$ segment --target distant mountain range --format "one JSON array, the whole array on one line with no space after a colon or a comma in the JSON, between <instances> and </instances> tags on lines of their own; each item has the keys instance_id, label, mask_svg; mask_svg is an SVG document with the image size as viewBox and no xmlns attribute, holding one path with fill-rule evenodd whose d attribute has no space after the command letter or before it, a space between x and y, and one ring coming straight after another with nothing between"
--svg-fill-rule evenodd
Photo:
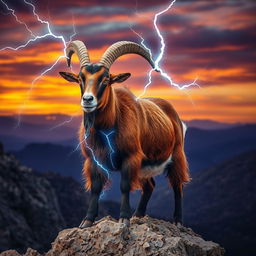
<instances>
[{"instance_id":1,"label":"distant mountain range","mask_svg":"<svg viewBox=\"0 0 256 256\"><path fill-rule=\"evenodd\" d=\"M194 128L189 128L186 135L185 142L185 149L191 171L195 171L203 169L213 165L233 156L246 151L256 148L256 125L242 125L228 129L214 130L205 130Z\"/></svg>"},{"instance_id":2,"label":"distant mountain range","mask_svg":"<svg viewBox=\"0 0 256 256\"><path fill-rule=\"evenodd\" d=\"M203 130L195 128L188 128L185 141L185 148L191 172L198 171L211 166L238 154L252 149L256 149L256 125L242 125L237 127L221 130ZM31 143L21 150L12 152L22 163L30 166L39 171L53 170L63 175L72 177L81 182L81 172L83 161L79 147L76 151L76 146L67 146L48 143ZM115 190L115 185L109 193L110 198L116 196L116 193L119 193L119 184ZM117 176L114 172L112 175L114 185L117 183Z\"/></svg>"},{"instance_id":3,"label":"distant mountain range","mask_svg":"<svg viewBox=\"0 0 256 256\"><path fill-rule=\"evenodd\" d=\"M54 115L27 115L21 116L21 121L19 124L16 117L10 116L0 116L0 140L4 143L6 150L19 150L26 146L27 144L32 143L52 143L71 146L75 145L77 141L77 132L80 125L81 120L81 116L77 115L73 117L65 115L56 114ZM227 129L243 125L238 123L235 124L223 123L210 120L192 120L188 121L185 121L189 128L196 128L206 130Z\"/></svg>"},{"instance_id":4,"label":"distant mountain range","mask_svg":"<svg viewBox=\"0 0 256 256\"><path fill-rule=\"evenodd\" d=\"M17 120L13 117L6 117L0 116L0 140L5 146L6 150L19 150L26 146L27 144L35 142L40 143L55 143L63 145L73 145L77 140L77 130L79 126L75 128L71 127L66 123L62 126L57 126L64 122L63 120L70 120L70 117L66 116L66 119L62 116L61 120L59 122L50 120L46 120L46 116L41 117L44 122L40 123L39 122L33 123L32 120L27 121L23 120L18 126Z\"/></svg>"},{"instance_id":5,"label":"distant mountain range","mask_svg":"<svg viewBox=\"0 0 256 256\"><path fill-rule=\"evenodd\" d=\"M224 129L228 129L234 127L236 127L242 125L246 125L242 123L229 123L219 122L211 120L203 119L196 119L194 120L190 120L188 121L184 120L184 121L187 125L189 127L197 128L205 130L211 130Z\"/></svg>"},{"instance_id":6,"label":"distant mountain range","mask_svg":"<svg viewBox=\"0 0 256 256\"><path fill-rule=\"evenodd\" d=\"M22 163L32 167L39 172L54 171L68 177L72 177L78 181L82 181L81 173L83 162L82 156L81 155L80 148L75 149L75 147L61 145L48 143L31 143L33 144L28 144L25 148L19 151L14 151L12 152Z\"/></svg>"}]
</instances>

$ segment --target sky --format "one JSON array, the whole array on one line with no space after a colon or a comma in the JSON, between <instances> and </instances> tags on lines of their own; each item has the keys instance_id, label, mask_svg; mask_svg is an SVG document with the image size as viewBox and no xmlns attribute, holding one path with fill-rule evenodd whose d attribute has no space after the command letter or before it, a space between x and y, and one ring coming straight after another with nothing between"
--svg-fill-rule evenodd
<instances>
[{"instance_id":1,"label":"sky","mask_svg":"<svg viewBox=\"0 0 256 256\"><path fill-rule=\"evenodd\" d=\"M248 0L177 0L172 8L158 18L158 25L165 42L166 46L163 58L160 64L161 68L172 77L173 81L181 85L191 83L196 77L198 85L182 90L170 85L168 81L155 72L152 79L152 83L148 88L144 96L159 97L166 99L172 103L183 120L202 119L209 119L228 123L241 122L251 123L256 121L256 62L256 33L255 24L256 2ZM17 22L11 11L0 1L0 22L1 26L0 49L0 66L1 70L0 85L0 115L4 116L15 115L45 115L45 118L54 118L55 114L81 115L80 102L80 90L78 85L69 83L59 76L59 71L71 71L66 65L66 58L61 58L51 71L42 76L32 85L33 80L54 63L63 53L63 41L49 36L31 43L26 47L17 51L5 48L6 46L17 47L25 43L35 35L39 36L48 32L46 24L38 22L32 11L32 7L21 0L3 0L14 10L17 17L23 24ZM167 7L172 1L160 0L137 1L113 0L106 1L100 0L54 0L27 0L33 3L40 18L49 21L52 31L56 35L62 35L67 43L70 40L82 40L86 45L89 51L91 62L97 62L106 49L112 44L118 41L127 40L140 43L141 39L134 31L143 37L147 46L152 50L153 58L157 58L161 45L153 24L154 15ZM118 59L112 66L110 71L115 74L129 72L133 75L122 85L128 86L136 96L141 94L148 79L149 64L140 56L132 55L127 55ZM78 60L75 56L73 70L78 73L79 67Z\"/></svg>"}]
</instances>

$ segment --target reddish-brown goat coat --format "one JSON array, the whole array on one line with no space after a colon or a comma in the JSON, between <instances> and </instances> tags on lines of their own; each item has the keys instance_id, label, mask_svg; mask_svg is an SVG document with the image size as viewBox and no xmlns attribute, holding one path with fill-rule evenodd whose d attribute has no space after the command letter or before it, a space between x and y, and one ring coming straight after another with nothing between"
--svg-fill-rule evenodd
<instances>
[{"instance_id":1,"label":"reddish-brown goat coat","mask_svg":"<svg viewBox=\"0 0 256 256\"><path fill-rule=\"evenodd\" d=\"M94 127L91 132L92 139L94 133L94 129L113 129L114 125L117 130L115 141L116 146L123 154L127 155L126 161L122 165L129 165L131 171L130 175L131 179L131 190L140 189L142 180L138 179L142 160L145 159L158 162L165 162L172 153L173 168L169 177L170 183L177 185L181 188L181 185L189 181L189 173L183 146L183 128L178 115L170 103L165 100L156 98L141 99L137 100L133 94L126 88L122 87L113 88L110 85L105 91L99 104L101 107L97 110ZM89 190L92 184L91 175L91 159L87 157L89 153L86 148L85 143L82 143L82 149L83 155L88 158L85 160L83 172L86 180L86 189ZM94 148L93 140L88 140L89 146L95 149L97 155L100 159L106 157L107 150ZM80 141L84 141L84 128L82 123L80 131Z\"/></svg>"}]
</instances>

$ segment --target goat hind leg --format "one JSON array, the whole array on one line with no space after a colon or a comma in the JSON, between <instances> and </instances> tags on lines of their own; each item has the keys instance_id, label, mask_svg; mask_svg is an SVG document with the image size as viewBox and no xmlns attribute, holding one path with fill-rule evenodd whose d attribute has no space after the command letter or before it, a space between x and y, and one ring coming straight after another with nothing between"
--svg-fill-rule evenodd
<instances>
[{"instance_id":1,"label":"goat hind leg","mask_svg":"<svg viewBox=\"0 0 256 256\"><path fill-rule=\"evenodd\" d=\"M182 189L183 191L182 185L178 185L174 184L173 187L175 203L174 216L174 221L176 225L182 224L182 193Z\"/></svg>"}]
</instances>

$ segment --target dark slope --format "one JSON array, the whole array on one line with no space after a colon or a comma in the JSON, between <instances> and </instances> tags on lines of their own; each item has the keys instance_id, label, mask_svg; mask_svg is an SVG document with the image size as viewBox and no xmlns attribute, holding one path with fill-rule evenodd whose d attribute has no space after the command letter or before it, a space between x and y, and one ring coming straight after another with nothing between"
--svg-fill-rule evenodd
<instances>
[{"instance_id":1,"label":"dark slope","mask_svg":"<svg viewBox=\"0 0 256 256\"><path fill-rule=\"evenodd\" d=\"M85 192L80 183L69 177L64 177L58 174L52 173L38 173L27 167L21 165L12 155L4 153L0 143L0 251L11 249L15 249L23 253L29 247L42 251L48 250L51 242L55 239L59 231L65 228L73 227L77 226L85 215L89 201L89 194ZM101 202L99 212L99 218L109 214L116 217L119 211L119 204L111 202Z\"/></svg>"},{"instance_id":2,"label":"dark slope","mask_svg":"<svg viewBox=\"0 0 256 256\"><path fill-rule=\"evenodd\" d=\"M254 149L256 149L256 125L243 125L229 129L215 130L202 130L194 128L189 128L186 135L185 142L185 149L191 171L197 171L211 166L227 159L238 154Z\"/></svg>"},{"instance_id":3,"label":"dark slope","mask_svg":"<svg viewBox=\"0 0 256 256\"><path fill-rule=\"evenodd\" d=\"M215 241L221 244L226 250L227 255L234 256L251 256L256 255L255 247L256 241L255 231L256 227L255 217L256 207L256 149L239 155L223 163L201 171L192 174L193 180L185 187L184 194L184 223L207 239ZM166 219L170 219L173 211L173 195L169 187L158 184L149 205L148 213L152 216L158 217Z\"/></svg>"},{"instance_id":4,"label":"dark slope","mask_svg":"<svg viewBox=\"0 0 256 256\"><path fill-rule=\"evenodd\" d=\"M35 248L41 251L48 248L58 232L66 226L58 204L57 197L54 190L48 180L33 173L31 169L20 165L13 156L3 154L0 157L0 251L6 250L11 248L15 248L19 251L25 251L27 247Z\"/></svg>"},{"instance_id":5,"label":"dark slope","mask_svg":"<svg viewBox=\"0 0 256 256\"><path fill-rule=\"evenodd\" d=\"M23 163L35 169L40 172L51 171L57 172L64 176L72 177L78 181L82 181L81 174L83 160L79 148L76 152L71 146L64 146L55 144L47 143L34 143L27 145L23 150L16 152L12 153Z\"/></svg>"},{"instance_id":6,"label":"dark slope","mask_svg":"<svg viewBox=\"0 0 256 256\"><path fill-rule=\"evenodd\" d=\"M227 255L256 255L256 248L255 250L256 238L255 234L256 226L255 218L256 206L256 150L239 155L221 164L200 172L194 176L193 180L186 190L186 198L184 204L185 217L186 223L208 239L213 239L226 247Z\"/></svg>"}]
</instances>

